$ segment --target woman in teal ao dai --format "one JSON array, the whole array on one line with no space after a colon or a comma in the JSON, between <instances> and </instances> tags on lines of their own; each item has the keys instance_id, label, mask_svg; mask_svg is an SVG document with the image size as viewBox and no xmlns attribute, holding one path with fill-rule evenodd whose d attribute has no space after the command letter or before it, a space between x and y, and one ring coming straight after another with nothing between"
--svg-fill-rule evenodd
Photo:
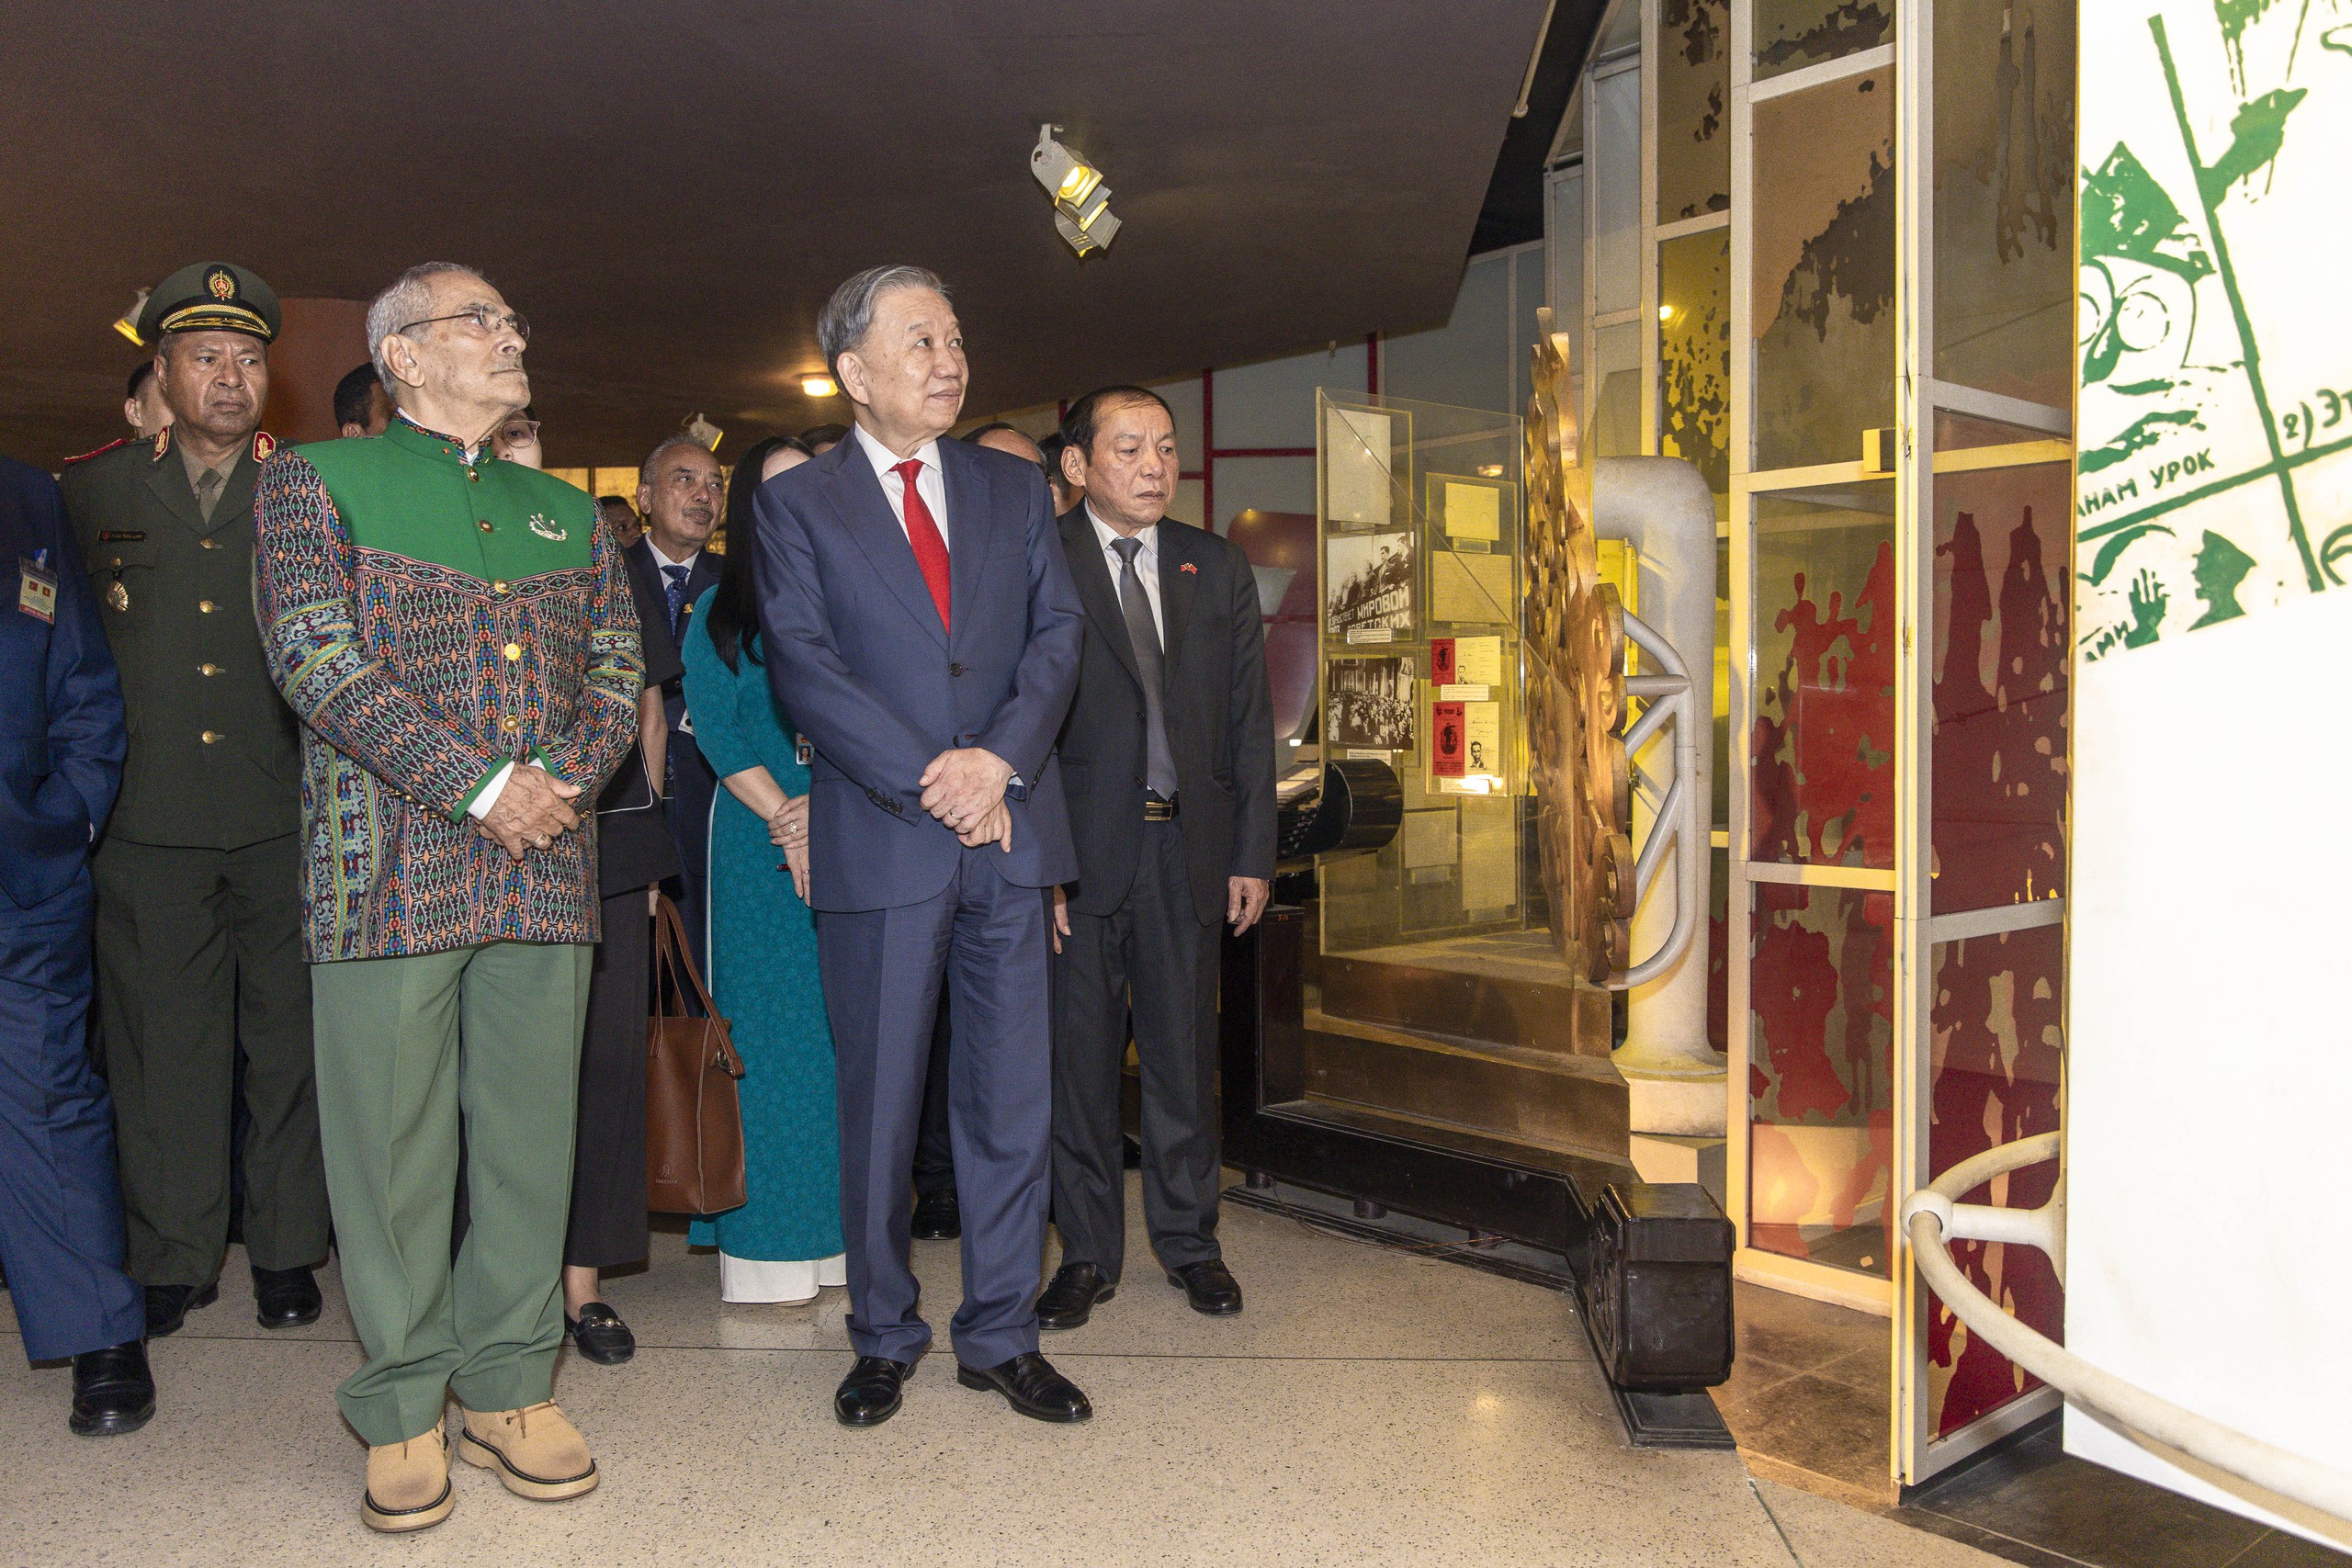
<instances>
[{"instance_id":1,"label":"woman in teal ao dai","mask_svg":"<svg viewBox=\"0 0 2352 1568\"><path fill-rule=\"evenodd\" d=\"M741 1208L692 1222L690 1241L719 1247L722 1299L738 1303L806 1302L824 1285L844 1284L833 1051L820 984L813 917L806 900L808 767L796 759L793 727L776 707L759 648L750 500L762 479L808 455L797 443L762 443L736 464L727 507L727 548L720 582L695 605L682 646L686 708L701 752L723 784L712 804L707 871L708 981L745 1068L741 1089L748 1201Z\"/></svg>"}]
</instances>

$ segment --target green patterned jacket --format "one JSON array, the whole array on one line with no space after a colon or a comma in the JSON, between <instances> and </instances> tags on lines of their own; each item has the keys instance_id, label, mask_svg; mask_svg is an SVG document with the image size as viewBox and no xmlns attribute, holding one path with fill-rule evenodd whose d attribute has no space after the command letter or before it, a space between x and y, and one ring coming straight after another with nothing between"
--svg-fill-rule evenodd
<instances>
[{"instance_id":1,"label":"green patterned jacket","mask_svg":"<svg viewBox=\"0 0 2352 1568\"><path fill-rule=\"evenodd\" d=\"M469 463L460 443L397 419L381 437L327 442L283 451L264 468L255 501L254 602L272 678L305 727L302 808L306 956L312 962L428 953L496 940L592 943L599 939L594 818L516 865L469 818L467 808L505 762L536 761L591 800L635 742L642 666L638 626L623 563L587 494L553 477L482 454Z\"/></svg>"}]
</instances>

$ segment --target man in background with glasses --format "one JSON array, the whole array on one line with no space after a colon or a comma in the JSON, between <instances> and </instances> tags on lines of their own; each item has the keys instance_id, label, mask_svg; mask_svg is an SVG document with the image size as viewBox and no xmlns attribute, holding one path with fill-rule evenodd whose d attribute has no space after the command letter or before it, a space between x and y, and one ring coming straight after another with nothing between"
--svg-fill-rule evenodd
<instances>
[{"instance_id":1,"label":"man in background with glasses","mask_svg":"<svg viewBox=\"0 0 2352 1568\"><path fill-rule=\"evenodd\" d=\"M320 1127L345 1285L367 1360L336 1392L343 1415L369 1445L362 1518L379 1531L419 1530L451 1511L444 1397L463 1407L457 1450L522 1496L552 1502L592 1490L599 1474L585 1440L550 1399L562 1322L559 1280L571 1190L579 1052L600 907L593 824L582 813L636 741L642 667L636 614L616 550L584 491L497 455L492 441L529 401L524 320L473 270L436 263L410 270L374 301L367 317L370 353L397 412L381 438L324 443L278 456L257 499L255 601L272 675L304 724L303 937L314 997ZM469 1164L469 1229L453 1264L449 1246L461 1113Z\"/></svg>"}]
</instances>

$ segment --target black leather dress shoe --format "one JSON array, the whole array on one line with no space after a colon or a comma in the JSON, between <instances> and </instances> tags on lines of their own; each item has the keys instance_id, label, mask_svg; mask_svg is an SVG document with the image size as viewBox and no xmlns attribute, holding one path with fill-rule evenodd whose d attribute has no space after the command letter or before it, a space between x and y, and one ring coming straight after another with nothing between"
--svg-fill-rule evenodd
<instances>
[{"instance_id":1,"label":"black leather dress shoe","mask_svg":"<svg viewBox=\"0 0 2352 1568\"><path fill-rule=\"evenodd\" d=\"M956 1192L948 1190L918 1195L912 1216L911 1234L915 1239L953 1239L960 1237L961 1230L959 1203Z\"/></svg>"},{"instance_id":2,"label":"black leather dress shoe","mask_svg":"<svg viewBox=\"0 0 2352 1568\"><path fill-rule=\"evenodd\" d=\"M577 1319L566 1316L565 1335L572 1339L579 1353L586 1359L596 1364L614 1365L630 1360L637 1346L632 1332L616 1313L604 1302L592 1302L582 1306Z\"/></svg>"},{"instance_id":3,"label":"black leather dress shoe","mask_svg":"<svg viewBox=\"0 0 2352 1568\"><path fill-rule=\"evenodd\" d=\"M959 1362L957 1379L963 1386L977 1390L995 1390L1002 1393L1016 1412L1040 1420L1063 1424L1089 1421L1092 1413L1088 1398L1070 1382L1054 1370L1041 1354L1030 1351L989 1369L975 1369Z\"/></svg>"},{"instance_id":4,"label":"black leather dress shoe","mask_svg":"<svg viewBox=\"0 0 2352 1568\"><path fill-rule=\"evenodd\" d=\"M304 1267L271 1270L256 1266L252 1268L257 1322L266 1328L282 1328L310 1325L319 1320L323 1302L311 1268Z\"/></svg>"},{"instance_id":5,"label":"black leather dress shoe","mask_svg":"<svg viewBox=\"0 0 2352 1568\"><path fill-rule=\"evenodd\" d=\"M1193 1310L1208 1315L1230 1315L1243 1311L1242 1291L1223 1261L1214 1259L1169 1270L1168 1281L1183 1289Z\"/></svg>"},{"instance_id":6,"label":"black leather dress shoe","mask_svg":"<svg viewBox=\"0 0 2352 1568\"><path fill-rule=\"evenodd\" d=\"M838 1420L847 1427L867 1427L881 1424L898 1412L902 1401L902 1385L913 1368L913 1364L874 1356L860 1356L837 1390L833 1404Z\"/></svg>"},{"instance_id":7,"label":"black leather dress shoe","mask_svg":"<svg viewBox=\"0 0 2352 1568\"><path fill-rule=\"evenodd\" d=\"M1097 1266L1087 1262L1062 1265L1037 1300L1035 1308L1040 1328L1058 1330L1076 1328L1089 1321L1092 1306L1114 1298L1116 1287Z\"/></svg>"},{"instance_id":8,"label":"black leather dress shoe","mask_svg":"<svg viewBox=\"0 0 2352 1568\"><path fill-rule=\"evenodd\" d=\"M218 1281L199 1287L182 1285L147 1286L144 1290L147 1337L151 1339L166 1337L182 1327L187 1312L212 1304L218 1298Z\"/></svg>"},{"instance_id":9,"label":"black leather dress shoe","mask_svg":"<svg viewBox=\"0 0 2352 1568\"><path fill-rule=\"evenodd\" d=\"M79 1436L107 1436L132 1433L150 1420L155 1412L155 1388L143 1341L134 1340L74 1357L70 1429Z\"/></svg>"}]
</instances>

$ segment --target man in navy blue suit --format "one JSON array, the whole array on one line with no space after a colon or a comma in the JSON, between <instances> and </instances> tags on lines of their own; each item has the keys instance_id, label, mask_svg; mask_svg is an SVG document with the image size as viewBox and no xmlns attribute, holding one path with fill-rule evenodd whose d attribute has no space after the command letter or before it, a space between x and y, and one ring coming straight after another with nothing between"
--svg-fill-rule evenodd
<instances>
[{"instance_id":1,"label":"man in navy blue suit","mask_svg":"<svg viewBox=\"0 0 2352 1568\"><path fill-rule=\"evenodd\" d=\"M1068 1423L1091 1415L1084 1395L1039 1355L1034 1303L1046 1222L1051 1081L1046 906L1051 887L1077 874L1053 746L1074 687L1084 622L1036 466L945 436L963 406L967 368L960 329L939 279L916 266L884 266L864 272L837 289L818 322L828 364L854 406L855 429L829 453L772 479L756 496L762 625L778 706L812 745L811 876L823 985L836 1048L843 1214L855 1364L834 1398L841 1422L870 1427L897 1413L902 1383L932 1340L910 1264L910 1182L935 1008L943 982L951 994L950 1134L961 1215L964 1299L950 1325L960 1383L1001 1392L1022 1415Z\"/></svg>"},{"instance_id":2,"label":"man in navy blue suit","mask_svg":"<svg viewBox=\"0 0 2352 1568\"><path fill-rule=\"evenodd\" d=\"M28 1359L74 1359L71 1429L85 1437L134 1431L154 1414L154 1388L143 1344L145 1310L141 1288L124 1271L125 1240L109 1096L88 1059L87 1021L93 983L91 847L119 789L127 740L120 683L53 479L38 469L0 457L0 561L14 563L13 602L0 616L0 1254Z\"/></svg>"}]
</instances>

